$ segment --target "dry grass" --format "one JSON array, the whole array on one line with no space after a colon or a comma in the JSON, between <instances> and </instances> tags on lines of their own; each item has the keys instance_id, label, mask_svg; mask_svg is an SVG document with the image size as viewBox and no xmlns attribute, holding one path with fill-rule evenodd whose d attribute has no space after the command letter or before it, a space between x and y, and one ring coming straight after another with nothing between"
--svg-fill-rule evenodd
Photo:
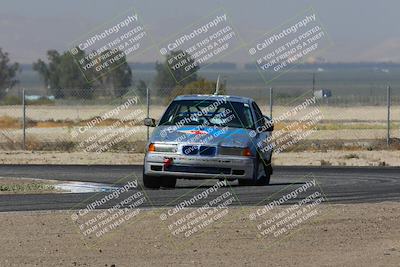
<instances>
[{"instance_id":1,"label":"dry grass","mask_svg":"<svg viewBox=\"0 0 400 267\"><path fill-rule=\"evenodd\" d=\"M90 105L82 106L76 105L78 106L28 106L27 111L27 116L33 120L37 121L56 120L69 120L73 121L78 120L87 120L103 114L111 110L117 106L108 105ZM380 121L384 122L386 119L386 107L382 106L340 107L318 106L324 116L324 120L341 121L346 121L363 122L367 121L372 122ZM15 118L20 118L22 114L21 110L21 106L0 106L0 116L7 116ZM159 118L167 106L156 106L152 105L150 109L151 116L155 118ZM294 107L287 106L274 106L273 113L275 117L280 115ZM400 121L400 106L392 106L392 116L393 120ZM122 117L133 110L125 110L119 113L115 118ZM146 106L140 105L135 107L136 110L146 111ZM261 106L262 111L266 114L269 114L269 108L266 106Z\"/></svg>"},{"instance_id":2,"label":"dry grass","mask_svg":"<svg viewBox=\"0 0 400 267\"><path fill-rule=\"evenodd\" d=\"M53 184L47 182L39 181L34 179L22 178L0 178L0 194L19 194L42 193L46 193L57 192Z\"/></svg>"},{"instance_id":3,"label":"dry grass","mask_svg":"<svg viewBox=\"0 0 400 267\"><path fill-rule=\"evenodd\" d=\"M372 107L352 107L348 108L328 107L319 107L324 117L322 121L311 127L305 123L292 124L299 118L290 118L290 121L278 122L275 126L276 131L289 127L290 130L315 128L316 131L287 150L292 152L303 151L317 151L340 150L351 151L387 149L384 139L386 135L385 127L386 111L385 107L370 106ZM135 110L143 110L146 106L138 106L133 109L122 111L113 117L98 123L93 128L73 139L71 133L78 127L84 126L101 115L115 108L115 106L100 106L28 106L27 113L27 149L38 150L73 151L77 149L77 144L92 135L108 126L114 125L119 120L130 114ZM0 149L20 149L22 136L20 106L0 106ZM119 144L113 147L113 151L141 151L146 139L145 133L139 133L131 136ZM393 120L391 127L393 137L398 137L400 107L395 106L392 110ZM160 106L152 106L150 116L156 118L160 117L166 107ZM284 106L277 106L273 108L275 117L292 108ZM142 121L124 121L124 125L135 125L142 130ZM400 149L399 140L395 140L391 149ZM264 112L268 114L267 107L263 105ZM301 117L305 114L297 114Z\"/></svg>"},{"instance_id":4,"label":"dry grass","mask_svg":"<svg viewBox=\"0 0 400 267\"><path fill-rule=\"evenodd\" d=\"M353 158L357 159L360 157L358 155L354 153L351 153L344 156L345 159L353 159Z\"/></svg>"},{"instance_id":5,"label":"dry grass","mask_svg":"<svg viewBox=\"0 0 400 267\"><path fill-rule=\"evenodd\" d=\"M74 127L85 126L90 122L94 120L99 117L94 117L87 120L76 121L66 120L53 120L37 121L29 119L27 121L27 128L51 128L70 127ZM7 116L2 116L0 119L0 129L18 129L22 127L21 119L14 118ZM110 119L103 120L95 124L97 127L108 126L113 125L120 120L114 119ZM141 121L127 120L123 123L133 125L142 125Z\"/></svg>"},{"instance_id":6,"label":"dry grass","mask_svg":"<svg viewBox=\"0 0 400 267\"><path fill-rule=\"evenodd\" d=\"M13 117L7 116L0 116L0 129L15 128L21 128L21 120Z\"/></svg>"}]
</instances>

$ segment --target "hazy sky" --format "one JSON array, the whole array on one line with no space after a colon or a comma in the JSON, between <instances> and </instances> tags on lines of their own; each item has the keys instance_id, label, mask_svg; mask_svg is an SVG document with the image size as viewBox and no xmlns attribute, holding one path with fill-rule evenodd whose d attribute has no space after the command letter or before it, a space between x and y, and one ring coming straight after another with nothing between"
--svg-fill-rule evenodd
<instances>
[{"instance_id":1,"label":"hazy sky","mask_svg":"<svg viewBox=\"0 0 400 267\"><path fill-rule=\"evenodd\" d=\"M331 62L368 61L389 61L400 62L400 0L386 1L369 0L311 1L302 0L282 1L270 1L260 0L254 1L178 0L160 1L144 0L140 1L80 0L0 0L0 46L11 55L12 60L22 63L30 63L44 57L47 49L67 50L73 41L130 8L134 7L144 23L149 34L157 42L179 32L184 28L218 8L222 6L226 11L244 40L251 40L260 38L265 33L275 28L307 8L312 6L323 23L333 42L332 46L323 53L322 57ZM251 61L245 51L230 55L222 60L241 63ZM160 59L160 54L155 51L142 57L139 61L152 61Z\"/></svg>"}]
</instances>

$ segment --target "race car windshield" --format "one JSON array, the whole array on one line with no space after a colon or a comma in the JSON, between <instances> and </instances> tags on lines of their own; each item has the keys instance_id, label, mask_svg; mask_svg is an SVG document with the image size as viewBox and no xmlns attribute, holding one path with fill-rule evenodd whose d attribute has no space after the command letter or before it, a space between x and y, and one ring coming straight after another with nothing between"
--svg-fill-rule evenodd
<instances>
[{"instance_id":1,"label":"race car windshield","mask_svg":"<svg viewBox=\"0 0 400 267\"><path fill-rule=\"evenodd\" d=\"M226 101L221 99L222 100L180 100L172 102L161 119L159 126L160 125L176 125L178 126L191 125L214 126L240 128L247 128L245 129L253 128L253 122L250 108L246 103Z\"/></svg>"}]
</instances>

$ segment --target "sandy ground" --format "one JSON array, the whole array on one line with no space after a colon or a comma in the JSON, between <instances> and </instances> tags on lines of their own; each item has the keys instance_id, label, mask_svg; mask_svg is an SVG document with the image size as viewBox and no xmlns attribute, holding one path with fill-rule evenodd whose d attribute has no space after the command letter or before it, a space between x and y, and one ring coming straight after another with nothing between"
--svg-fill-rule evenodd
<instances>
[{"instance_id":1,"label":"sandy ground","mask_svg":"<svg viewBox=\"0 0 400 267\"><path fill-rule=\"evenodd\" d=\"M352 166L400 166L400 151L338 151L337 150L324 152L292 152L273 154L273 165L309 165L318 166L323 165ZM48 152L42 151L38 152L30 151L0 151L0 164L113 164L142 164L144 155L141 153L114 153L108 152L97 154L98 153L75 152Z\"/></svg>"},{"instance_id":2,"label":"sandy ground","mask_svg":"<svg viewBox=\"0 0 400 267\"><path fill-rule=\"evenodd\" d=\"M108 152L97 154L99 153L73 152L70 153L66 152L22 151L0 151L0 164L84 164L139 164L143 163L144 154L138 153L114 153Z\"/></svg>"},{"instance_id":3,"label":"sandy ground","mask_svg":"<svg viewBox=\"0 0 400 267\"><path fill-rule=\"evenodd\" d=\"M255 211L256 207L231 208L226 216L208 226L201 231L183 240L178 239L169 232L166 225L159 217L164 210L143 210L134 218L103 236L98 240L85 240L70 218L71 213L64 211L42 212L8 212L0 214L1 234L0 266L7 266L399 266L400 258L400 212L398 203L382 203L378 204L325 205L326 215L315 217L300 224L291 235L272 244L267 239L257 238L257 228L248 218L248 214Z\"/></svg>"},{"instance_id":4,"label":"sandy ground","mask_svg":"<svg viewBox=\"0 0 400 267\"><path fill-rule=\"evenodd\" d=\"M331 150L333 151L321 152L294 152L282 153L273 155L273 165L312 165L317 166L322 165L345 166L400 166L400 151L343 151Z\"/></svg>"}]
</instances>

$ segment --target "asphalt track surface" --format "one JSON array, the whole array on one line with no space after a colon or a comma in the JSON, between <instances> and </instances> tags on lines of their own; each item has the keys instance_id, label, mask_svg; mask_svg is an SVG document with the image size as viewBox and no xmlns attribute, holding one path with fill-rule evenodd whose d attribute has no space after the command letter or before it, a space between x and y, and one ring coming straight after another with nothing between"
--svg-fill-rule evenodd
<instances>
[{"instance_id":1,"label":"asphalt track surface","mask_svg":"<svg viewBox=\"0 0 400 267\"><path fill-rule=\"evenodd\" d=\"M324 166L318 167L302 166L276 166L269 186L258 187L252 186L238 186L236 181L228 182L228 185L210 193L207 197L199 198L200 194L216 184L219 180L178 180L176 189L167 189L153 190L143 189L142 182L142 165L89 165L0 165L0 177L30 178L72 181L97 182L122 186L129 181L137 180L139 185L136 189L130 190L103 204L100 208L110 208L120 201L129 197L138 191L142 192L147 199L140 207L172 207L180 203L192 201L191 207L199 207L228 191L234 196L236 200L231 205L256 205L261 206L280 199L291 192L313 180L317 181L316 186L310 187L294 199L287 200L284 204L291 204L305 198L314 192L318 192L324 196L327 203L370 203L388 201L400 201L400 168L390 167L338 167ZM97 200L103 199L111 192L101 192L99 193L30 194L16 194L0 195L0 211L80 209Z\"/></svg>"}]
</instances>

